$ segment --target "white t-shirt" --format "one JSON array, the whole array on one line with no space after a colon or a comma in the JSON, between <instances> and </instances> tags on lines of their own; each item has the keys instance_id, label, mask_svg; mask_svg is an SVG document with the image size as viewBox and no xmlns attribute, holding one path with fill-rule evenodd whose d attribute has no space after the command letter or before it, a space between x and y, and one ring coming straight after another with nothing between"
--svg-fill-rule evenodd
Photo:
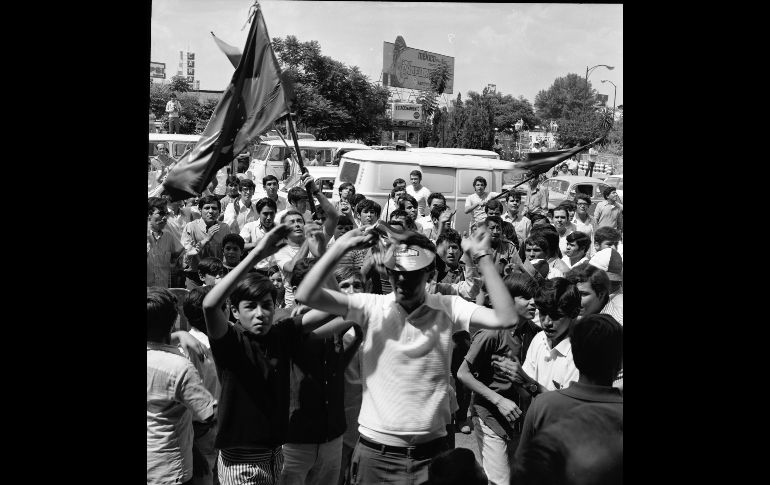
<instances>
[{"instance_id":1,"label":"white t-shirt","mask_svg":"<svg viewBox=\"0 0 770 485\"><path fill-rule=\"evenodd\" d=\"M420 190L416 191L412 185L407 185L406 189L406 193L416 199L418 203L418 212L420 216L429 215L429 211L426 210L427 206L427 199L431 192L426 186L422 186Z\"/></svg>"},{"instance_id":2,"label":"white t-shirt","mask_svg":"<svg viewBox=\"0 0 770 485\"><path fill-rule=\"evenodd\" d=\"M465 204L466 209L473 205L481 202L486 203L492 198L496 197L499 194L496 192L488 192L482 200L475 192L469 195L466 199ZM471 224L474 222L480 222L485 220L487 216L484 208L480 205L472 210L473 218Z\"/></svg>"},{"instance_id":3,"label":"white t-shirt","mask_svg":"<svg viewBox=\"0 0 770 485\"><path fill-rule=\"evenodd\" d=\"M446 434L446 425L451 420L449 382L453 333L462 330L468 330L471 316L479 306L456 296L429 294L422 305L409 314L395 301L395 294L381 295L363 293L350 295L346 319L358 322L363 329L364 337L361 348L362 402L359 420L361 434L380 443L396 446L426 442Z\"/></svg>"},{"instance_id":4,"label":"white t-shirt","mask_svg":"<svg viewBox=\"0 0 770 485\"><path fill-rule=\"evenodd\" d=\"M245 243L257 243L265 236L266 232L259 219L246 223L241 229L239 234L243 238ZM253 266L257 269L266 270L276 264L274 254L266 258L259 261Z\"/></svg>"},{"instance_id":5,"label":"white t-shirt","mask_svg":"<svg viewBox=\"0 0 770 485\"><path fill-rule=\"evenodd\" d=\"M577 381L579 377L579 371L575 365L571 351L571 343L568 337L564 338L555 348L551 349L548 344L545 332L540 332L535 335L528 349L523 368L526 374L551 391L568 387L571 381ZM554 385L554 381L559 384L558 388Z\"/></svg>"},{"instance_id":6,"label":"white t-shirt","mask_svg":"<svg viewBox=\"0 0 770 485\"><path fill-rule=\"evenodd\" d=\"M292 273L283 271L284 265L293 259L299 251L300 246L294 246L287 244L280 249L274 256L276 263L280 268L284 283L285 293L284 303L287 308L294 305L295 299L290 281ZM311 259L315 257L309 251L306 258Z\"/></svg>"}]
</instances>

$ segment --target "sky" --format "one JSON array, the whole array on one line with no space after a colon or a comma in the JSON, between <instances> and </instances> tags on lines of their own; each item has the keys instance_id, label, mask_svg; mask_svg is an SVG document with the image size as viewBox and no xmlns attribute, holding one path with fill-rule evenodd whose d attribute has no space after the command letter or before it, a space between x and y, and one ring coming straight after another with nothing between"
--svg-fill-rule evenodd
<instances>
[{"instance_id":1,"label":"sky","mask_svg":"<svg viewBox=\"0 0 770 485\"><path fill-rule=\"evenodd\" d=\"M602 94L608 94L608 107L612 104L614 92L612 84L599 82L605 79L617 84L616 106L623 104L623 6L619 4L539 4L351 1L344 2L290 1L264 0L260 3L270 38L295 35L299 41L318 40L322 54L351 66L356 66L374 82L381 80L384 41L392 43L401 34L407 46L455 57L454 90L447 98L455 99L459 90L465 98L469 89L480 93L487 84L495 84L500 93L524 97L533 103L537 93L550 87L556 78L572 73L585 76L586 68L601 64L613 66L613 71L599 66L589 76L592 87ZM211 31L224 41L242 50L250 27L244 27L252 0L152 0L150 61L166 63L167 80L175 75L180 50L196 52L195 76L203 90L224 90L228 84L235 69L213 41Z\"/></svg>"}]
</instances>

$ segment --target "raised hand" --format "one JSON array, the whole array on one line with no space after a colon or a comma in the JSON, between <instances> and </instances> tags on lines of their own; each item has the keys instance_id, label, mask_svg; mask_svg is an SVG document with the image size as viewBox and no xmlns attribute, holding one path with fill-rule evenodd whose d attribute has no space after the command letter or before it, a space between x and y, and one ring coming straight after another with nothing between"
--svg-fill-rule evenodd
<instances>
[{"instance_id":1,"label":"raised hand","mask_svg":"<svg viewBox=\"0 0 770 485\"><path fill-rule=\"evenodd\" d=\"M255 247L255 251L259 252L262 256L263 259L274 254L282 247L287 244L285 239L292 230L292 226L285 223L283 224L277 225L271 230L259 241Z\"/></svg>"}]
</instances>

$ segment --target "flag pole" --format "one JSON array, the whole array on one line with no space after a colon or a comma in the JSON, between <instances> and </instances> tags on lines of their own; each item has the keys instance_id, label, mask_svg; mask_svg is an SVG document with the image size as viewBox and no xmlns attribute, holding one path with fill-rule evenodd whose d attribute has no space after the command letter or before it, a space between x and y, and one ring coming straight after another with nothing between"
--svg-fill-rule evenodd
<instances>
[{"instance_id":1,"label":"flag pole","mask_svg":"<svg viewBox=\"0 0 770 485\"><path fill-rule=\"evenodd\" d=\"M298 143L297 136L293 121L290 112L287 114L289 123L288 122L289 127L293 140L294 145L296 150L296 154L298 165L302 174L308 173L307 169L304 165ZM310 183L306 187L308 195L309 203L312 213L316 212L315 211L315 205L313 199L313 195L310 188ZM316 188L320 190L320 186Z\"/></svg>"}]
</instances>

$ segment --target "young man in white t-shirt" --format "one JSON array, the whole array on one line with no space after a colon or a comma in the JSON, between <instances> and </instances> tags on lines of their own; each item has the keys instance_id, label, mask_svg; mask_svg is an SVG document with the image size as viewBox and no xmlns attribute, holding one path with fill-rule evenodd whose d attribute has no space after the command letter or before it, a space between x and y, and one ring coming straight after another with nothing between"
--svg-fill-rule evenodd
<instances>
[{"instance_id":1,"label":"young man in white t-shirt","mask_svg":"<svg viewBox=\"0 0 770 485\"><path fill-rule=\"evenodd\" d=\"M380 223L374 228L357 228L344 235L316 263L297 290L296 299L300 303L354 320L360 324L365 335L361 350L363 393L359 424L360 437L351 461L353 483L382 483L386 480L398 483L427 483L428 467L433 457L450 447L446 427L451 419L449 382L452 336L455 332L468 329L470 324L492 328L516 325L518 320L512 300L492 261L489 235L482 227L470 238L463 241L463 245L478 265L492 299L494 309L482 307L457 296L426 294L426 284L435 274L436 247L423 234L407 233L390 237L391 244L385 252L385 263L394 291L386 296L365 293L350 295L322 286L339 260L350 250L367 247L378 242L384 224Z\"/></svg>"},{"instance_id":2,"label":"young man in white t-shirt","mask_svg":"<svg viewBox=\"0 0 770 485\"><path fill-rule=\"evenodd\" d=\"M467 197L465 203L464 213L467 214L472 212L473 216L469 226L475 222L476 223L482 222L486 219L485 204L492 198L496 197L499 193L495 192L486 192L487 182L485 178L480 176L474 177L473 186L475 192Z\"/></svg>"},{"instance_id":3,"label":"young man in white t-shirt","mask_svg":"<svg viewBox=\"0 0 770 485\"><path fill-rule=\"evenodd\" d=\"M415 198L418 204L418 212L421 217L428 214L429 209L426 209L427 205L427 198L431 193L429 189L421 184L422 174L420 170L414 170L410 172L410 177L411 185L407 186L406 189L407 194Z\"/></svg>"}]
</instances>

